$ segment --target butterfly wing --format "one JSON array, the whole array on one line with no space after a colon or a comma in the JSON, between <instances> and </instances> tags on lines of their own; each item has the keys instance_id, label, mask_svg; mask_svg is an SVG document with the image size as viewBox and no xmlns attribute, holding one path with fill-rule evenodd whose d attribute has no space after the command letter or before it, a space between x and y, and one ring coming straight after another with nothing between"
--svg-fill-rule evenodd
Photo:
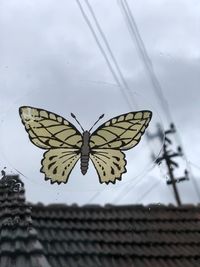
<instances>
[{"instance_id":1,"label":"butterfly wing","mask_svg":"<svg viewBox=\"0 0 200 267\"><path fill-rule=\"evenodd\" d=\"M19 107L19 112L22 122L24 125L27 132L32 143L40 148L46 149L57 148L80 149L82 142L82 136L80 132L76 129L74 125L60 116L54 113L45 110L27 106Z\"/></svg>"},{"instance_id":2,"label":"butterfly wing","mask_svg":"<svg viewBox=\"0 0 200 267\"><path fill-rule=\"evenodd\" d=\"M121 178L122 174L126 172L126 168L125 167L126 165L125 154L119 150L113 149L94 149L90 154L90 158L92 161L98 174L100 183L104 183L104 181L107 185L109 182L115 183L117 179L121 181Z\"/></svg>"},{"instance_id":3,"label":"butterfly wing","mask_svg":"<svg viewBox=\"0 0 200 267\"><path fill-rule=\"evenodd\" d=\"M80 149L82 145L82 136L80 132L76 129L74 125L60 116L54 113L45 110L27 106L24 106L19 108L19 114L31 141L35 145L40 148L49 150L44 153L44 157L42 160L42 165L41 172L45 174L45 180L50 179L52 183L59 183L63 182L66 183L71 172L76 163L80 157Z\"/></svg>"},{"instance_id":4,"label":"butterfly wing","mask_svg":"<svg viewBox=\"0 0 200 267\"><path fill-rule=\"evenodd\" d=\"M137 112L132 112L121 115L113 118L102 125L96 129L94 133L92 133L90 140L90 145L91 149L114 149L127 150L137 145L149 124L152 117L152 111L139 111Z\"/></svg>"},{"instance_id":5,"label":"butterfly wing","mask_svg":"<svg viewBox=\"0 0 200 267\"><path fill-rule=\"evenodd\" d=\"M63 183L67 183L68 179L69 176L73 168L80 157L80 154L73 150L59 148L57 149L51 149L48 151L44 153L44 157L41 163L42 163L42 167L40 171L45 174L45 180L51 179L51 183L55 183L55 182L59 184L63 182Z\"/></svg>"},{"instance_id":6,"label":"butterfly wing","mask_svg":"<svg viewBox=\"0 0 200 267\"><path fill-rule=\"evenodd\" d=\"M92 134L90 140L90 144L91 152L90 157L97 171L101 183L104 182L108 184L110 182L115 183L116 179L121 180L122 174L126 172L126 162L124 153L121 151L130 149L137 145L149 124L152 117L152 112L147 110L143 111L133 112L128 113L115 117L110 120L106 122L95 130Z\"/></svg>"}]
</instances>

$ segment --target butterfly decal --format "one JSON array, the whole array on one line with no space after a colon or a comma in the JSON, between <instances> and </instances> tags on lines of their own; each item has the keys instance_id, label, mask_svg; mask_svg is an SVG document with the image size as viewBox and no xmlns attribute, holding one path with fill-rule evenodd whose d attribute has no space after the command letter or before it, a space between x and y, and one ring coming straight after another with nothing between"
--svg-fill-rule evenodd
<instances>
[{"instance_id":1,"label":"butterfly decal","mask_svg":"<svg viewBox=\"0 0 200 267\"><path fill-rule=\"evenodd\" d=\"M89 164L89 158L92 161L99 177L99 183L111 183L115 184L116 180L121 180L122 174L126 172L126 162L125 155L122 151L128 150L134 147L140 142L141 138L149 124L152 117L152 111L146 110L126 113L113 118L99 126L93 133L89 133L93 127L88 131L85 132L73 113L72 116L82 128L83 134L70 122L62 117L52 112L43 109L27 106L23 106L19 108L19 114L27 132L31 142L38 147L46 150L41 161L42 166L40 170L45 176L45 180L50 179L50 183L67 183L70 173L79 159L81 163L81 171L83 175L86 174ZM93 126L104 116L103 114Z\"/></svg>"}]
</instances>

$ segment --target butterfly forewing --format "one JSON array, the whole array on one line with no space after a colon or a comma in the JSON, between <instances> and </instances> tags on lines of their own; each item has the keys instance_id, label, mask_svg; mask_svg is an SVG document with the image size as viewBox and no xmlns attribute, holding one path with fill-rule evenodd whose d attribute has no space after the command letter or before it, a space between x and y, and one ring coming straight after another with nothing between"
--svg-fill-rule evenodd
<instances>
[{"instance_id":1,"label":"butterfly forewing","mask_svg":"<svg viewBox=\"0 0 200 267\"><path fill-rule=\"evenodd\" d=\"M81 147L82 143L82 136L80 132L71 123L60 116L54 113L44 110L32 107L24 106L25 107L20 107L19 111L22 122L24 124L25 128L29 135L31 142L37 146L44 149L57 148L66 148L73 149L71 148L77 149Z\"/></svg>"},{"instance_id":2,"label":"butterfly forewing","mask_svg":"<svg viewBox=\"0 0 200 267\"><path fill-rule=\"evenodd\" d=\"M126 168L125 167L126 165L125 154L119 150L111 149L95 149L91 151L90 157L94 165L98 175L100 183L106 183L108 184L110 182L115 183L117 179L121 181L121 178L122 174L126 172Z\"/></svg>"},{"instance_id":3,"label":"butterfly forewing","mask_svg":"<svg viewBox=\"0 0 200 267\"><path fill-rule=\"evenodd\" d=\"M106 149L110 148L117 149L126 150L131 148L138 144L140 140L142 135L144 134L145 130L148 126L152 116L152 111L140 111L138 112L132 112L115 117L105 123L98 128L91 136L90 141L90 145L91 149Z\"/></svg>"}]
</instances>

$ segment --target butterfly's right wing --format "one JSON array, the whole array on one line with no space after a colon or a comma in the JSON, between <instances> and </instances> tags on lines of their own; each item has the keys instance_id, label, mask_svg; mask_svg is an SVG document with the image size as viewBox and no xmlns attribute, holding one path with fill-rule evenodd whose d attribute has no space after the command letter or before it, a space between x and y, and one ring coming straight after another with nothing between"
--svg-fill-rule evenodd
<instances>
[{"instance_id":1,"label":"butterfly's right wing","mask_svg":"<svg viewBox=\"0 0 200 267\"><path fill-rule=\"evenodd\" d=\"M104 182L108 184L110 182L114 183L118 180L122 180L121 179L122 174L126 172L126 165L125 154L121 151L130 149L137 145L145 131L148 126L152 116L152 112L148 110L144 110L142 111L130 112L113 118L103 124L99 127L91 134L90 141L90 146L91 150L90 157L97 171L99 177L100 183Z\"/></svg>"},{"instance_id":2,"label":"butterfly's right wing","mask_svg":"<svg viewBox=\"0 0 200 267\"><path fill-rule=\"evenodd\" d=\"M45 174L45 180L46 180L50 179L51 183L55 183L55 182L59 184L62 183L67 183L68 179L69 176L73 168L80 157L80 153L77 152L73 150L67 149L58 148L56 149L51 149L48 151L44 153L44 157L41 163L42 167L40 171Z\"/></svg>"},{"instance_id":3,"label":"butterfly's right wing","mask_svg":"<svg viewBox=\"0 0 200 267\"><path fill-rule=\"evenodd\" d=\"M113 149L128 150L132 148L137 145L140 141L142 136L147 128L152 117L152 112L148 110L144 110L142 111L130 112L113 118L106 122L100 126L91 134L90 143L90 149Z\"/></svg>"},{"instance_id":4,"label":"butterfly's right wing","mask_svg":"<svg viewBox=\"0 0 200 267\"><path fill-rule=\"evenodd\" d=\"M81 133L77 130L73 124L66 120L62 117L54 113L41 109L28 106L23 106L19 108L19 112L22 122L23 123L31 141L34 144L40 148L46 149L59 148L74 149L76 150L81 148L82 142L82 137Z\"/></svg>"}]
</instances>

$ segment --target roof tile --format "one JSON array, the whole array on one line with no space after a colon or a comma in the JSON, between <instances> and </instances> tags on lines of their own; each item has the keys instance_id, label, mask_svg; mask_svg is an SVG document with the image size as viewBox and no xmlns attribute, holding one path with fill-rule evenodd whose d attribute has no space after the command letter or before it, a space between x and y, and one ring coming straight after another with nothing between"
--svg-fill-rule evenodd
<instances>
[{"instance_id":1,"label":"roof tile","mask_svg":"<svg viewBox=\"0 0 200 267\"><path fill-rule=\"evenodd\" d=\"M32 205L32 211L25 200L23 187L20 194L11 194L9 190L5 191L2 182L0 182L0 203L1 207L0 214L0 267L19 267L23 266L30 267L96 267L100 266L109 267L180 267L191 267L200 266L200 206L184 206L179 208L171 206L153 205L146 207L140 205L134 206L120 206L106 205L105 207L93 206L82 206L84 207L61 205ZM26 226L32 223L31 230Z\"/></svg>"}]
</instances>

